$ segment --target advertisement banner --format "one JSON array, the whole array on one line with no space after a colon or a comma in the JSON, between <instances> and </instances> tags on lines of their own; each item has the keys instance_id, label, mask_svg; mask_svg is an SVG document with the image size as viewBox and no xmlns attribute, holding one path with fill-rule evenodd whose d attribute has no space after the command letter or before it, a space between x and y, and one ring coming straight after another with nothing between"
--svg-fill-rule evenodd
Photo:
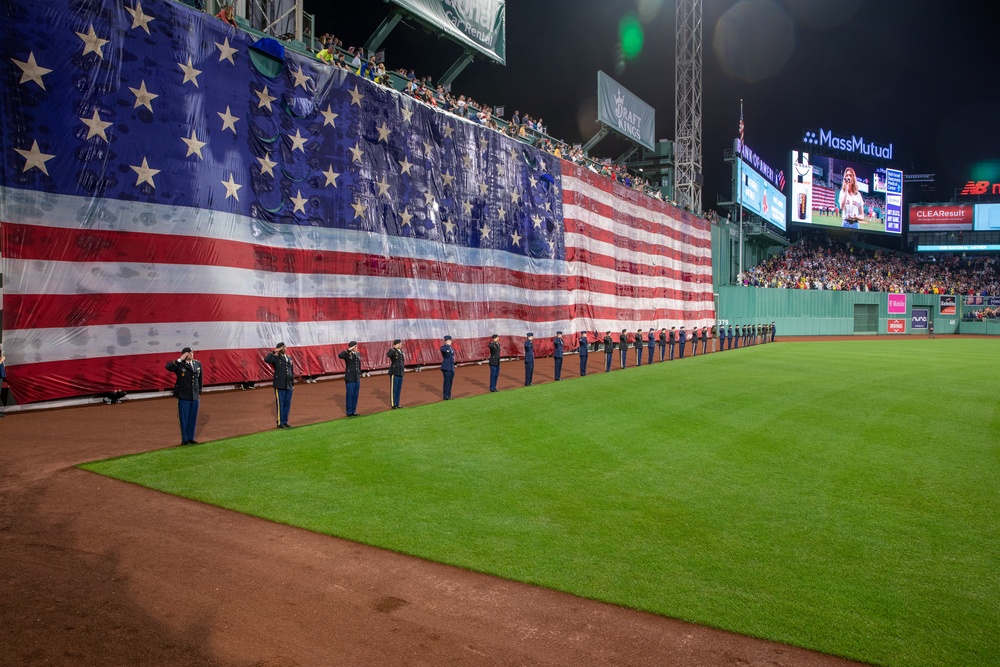
<instances>
[{"instance_id":1,"label":"advertisement banner","mask_svg":"<svg viewBox=\"0 0 1000 667\"><path fill-rule=\"evenodd\" d=\"M1000 306L1000 297L987 297L987 306L992 307L996 307Z\"/></svg>"},{"instance_id":2,"label":"advertisement banner","mask_svg":"<svg viewBox=\"0 0 1000 667\"><path fill-rule=\"evenodd\" d=\"M886 232L901 234L902 230L902 193L903 173L899 170L886 168L885 173L885 215L884 228ZM875 191L878 192L878 172L876 172L875 185Z\"/></svg>"},{"instance_id":3,"label":"advertisement banner","mask_svg":"<svg viewBox=\"0 0 1000 667\"><path fill-rule=\"evenodd\" d=\"M887 333L892 334L906 334L906 323L905 319L889 319L887 322Z\"/></svg>"},{"instance_id":4,"label":"advertisement banner","mask_svg":"<svg viewBox=\"0 0 1000 667\"><path fill-rule=\"evenodd\" d=\"M929 314L928 309L924 308L919 309L915 307L911 312L911 322L910 326L911 330L928 330Z\"/></svg>"},{"instance_id":5,"label":"advertisement banner","mask_svg":"<svg viewBox=\"0 0 1000 667\"><path fill-rule=\"evenodd\" d=\"M478 51L500 64L506 64L505 41L505 0L391 0L397 5L438 29L447 36L462 44Z\"/></svg>"},{"instance_id":6,"label":"advertisement banner","mask_svg":"<svg viewBox=\"0 0 1000 667\"><path fill-rule=\"evenodd\" d=\"M973 230L974 208L972 204L911 204L909 208L909 228L911 232L936 231L969 231Z\"/></svg>"},{"instance_id":7,"label":"advertisement banner","mask_svg":"<svg viewBox=\"0 0 1000 667\"><path fill-rule=\"evenodd\" d=\"M940 295L939 312L943 315L953 315L957 314L957 297L953 295Z\"/></svg>"},{"instance_id":8,"label":"advertisement banner","mask_svg":"<svg viewBox=\"0 0 1000 667\"><path fill-rule=\"evenodd\" d=\"M905 314L907 309L906 310L907 294L897 294L891 293L887 295L888 299L888 314Z\"/></svg>"},{"instance_id":9,"label":"advertisement banner","mask_svg":"<svg viewBox=\"0 0 1000 667\"><path fill-rule=\"evenodd\" d=\"M655 113L654 109L603 72L598 71L598 120L632 140L653 151L655 146Z\"/></svg>"}]
</instances>

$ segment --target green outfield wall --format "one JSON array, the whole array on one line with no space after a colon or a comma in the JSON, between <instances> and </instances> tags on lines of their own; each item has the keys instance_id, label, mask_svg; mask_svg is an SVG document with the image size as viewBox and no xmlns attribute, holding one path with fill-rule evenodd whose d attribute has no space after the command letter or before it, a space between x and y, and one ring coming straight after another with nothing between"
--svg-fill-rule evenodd
<instances>
[{"instance_id":1,"label":"green outfield wall","mask_svg":"<svg viewBox=\"0 0 1000 667\"><path fill-rule=\"evenodd\" d=\"M717 317L720 323L733 325L775 323L779 336L912 335L927 335L927 329L914 329L912 318L914 309L926 309L929 320L933 321L935 335L962 333L1000 334L1000 324L973 322L961 322L958 315L942 315L939 311L939 299L938 295L906 294L905 313L890 315L888 311L889 294L875 292L823 291L742 287L730 285L717 286L718 300ZM903 333L889 334L890 320L898 324L902 320Z\"/></svg>"}]
</instances>

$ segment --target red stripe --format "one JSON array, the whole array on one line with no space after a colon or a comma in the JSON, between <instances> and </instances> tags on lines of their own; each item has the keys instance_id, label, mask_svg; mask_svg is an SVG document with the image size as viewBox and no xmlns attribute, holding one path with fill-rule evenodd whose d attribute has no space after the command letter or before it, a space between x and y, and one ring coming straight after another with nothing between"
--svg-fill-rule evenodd
<instances>
[{"instance_id":1,"label":"red stripe","mask_svg":"<svg viewBox=\"0 0 1000 667\"><path fill-rule=\"evenodd\" d=\"M170 322L285 322L440 319L458 321L501 319L542 322L588 317L605 320L642 321L683 320L694 318L689 311L676 309L632 309L583 305L531 306L506 302L456 302L447 300L336 298L299 299L207 294L161 294L151 300L147 294L117 294L55 295L6 295L7 331L106 325L127 325L161 323L167 316ZM644 296L661 299L672 298L683 300L693 295L670 290L640 289ZM184 303L184 308L164 312L163 303ZM712 296L706 293L700 296L707 300ZM711 317L711 312L706 313L697 317Z\"/></svg>"},{"instance_id":2,"label":"red stripe","mask_svg":"<svg viewBox=\"0 0 1000 667\"><path fill-rule=\"evenodd\" d=\"M669 238L677 242L697 248L709 248L711 244L710 238L704 238L680 231L664 224L651 222L645 219L629 215L608 205L589 198L583 193L568 190L564 190L564 202L575 204L582 208L593 212L611 222L655 235Z\"/></svg>"},{"instance_id":3,"label":"red stripe","mask_svg":"<svg viewBox=\"0 0 1000 667\"><path fill-rule=\"evenodd\" d=\"M221 266L280 274L288 273L412 278L478 285L496 284L536 290L558 290L577 289L618 295L623 287L615 283L591 278L528 273L499 267L468 266L422 259L329 251L272 248L239 242L188 236L167 236L132 232L102 232L6 223L3 227L7 257L11 259L52 261L53 256L68 262L113 262ZM567 258L622 272L690 282L694 271L685 272L665 267L622 262L606 255L567 248ZM705 277L709 279L710 258L691 258L705 264Z\"/></svg>"}]
</instances>

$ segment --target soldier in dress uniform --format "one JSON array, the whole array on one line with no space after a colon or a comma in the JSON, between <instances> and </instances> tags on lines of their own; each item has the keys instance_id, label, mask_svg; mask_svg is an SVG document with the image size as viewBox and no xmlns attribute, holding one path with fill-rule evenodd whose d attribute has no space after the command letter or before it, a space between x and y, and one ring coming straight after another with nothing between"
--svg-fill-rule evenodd
<instances>
[{"instance_id":1,"label":"soldier in dress uniform","mask_svg":"<svg viewBox=\"0 0 1000 667\"><path fill-rule=\"evenodd\" d=\"M613 340L611 336L611 331L607 331L605 336L603 339L604 350L606 358L606 366L605 371L610 372L612 364L612 360L614 348Z\"/></svg>"},{"instance_id":2,"label":"soldier in dress uniform","mask_svg":"<svg viewBox=\"0 0 1000 667\"><path fill-rule=\"evenodd\" d=\"M564 342L562 336L563 331L557 331L556 336L553 340L554 352L553 351L554 369L554 377L555 381L560 381L563 361Z\"/></svg>"},{"instance_id":3,"label":"soldier in dress uniform","mask_svg":"<svg viewBox=\"0 0 1000 667\"><path fill-rule=\"evenodd\" d=\"M443 376L443 400L452 400L452 386L455 373L454 356L455 352L452 346L452 336L446 335L443 340L443 344L440 348L440 352L442 357L441 369Z\"/></svg>"},{"instance_id":4,"label":"soldier in dress uniform","mask_svg":"<svg viewBox=\"0 0 1000 667\"><path fill-rule=\"evenodd\" d=\"M775 322L772 322L770 326L770 342L774 342L776 333L776 327Z\"/></svg>"},{"instance_id":5,"label":"soldier in dress uniform","mask_svg":"<svg viewBox=\"0 0 1000 667\"><path fill-rule=\"evenodd\" d=\"M693 327L690 334L692 345L692 356L697 356L698 351L699 337L699 331L698 327Z\"/></svg>"},{"instance_id":6,"label":"soldier in dress uniform","mask_svg":"<svg viewBox=\"0 0 1000 667\"><path fill-rule=\"evenodd\" d=\"M676 327L671 327L669 334L669 339L668 343L669 347L669 360L674 360L678 333Z\"/></svg>"},{"instance_id":7,"label":"soldier in dress uniform","mask_svg":"<svg viewBox=\"0 0 1000 667\"><path fill-rule=\"evenodd\" d=\"M637 355L637 367L641 367L642 363L643 353L644 352L643 347L644 340L643 333L641 328L636 330L635 339L635 347Z\"/></svg>"},{"instance_id":8,"label":"soldier in dress uniform","mask_svg":"<svg viewBox=\"0 0 1000 667\"><path fill-rule=\"evenodd\" d=\"M526 386L532 386L533 372L535 355L533 345L533 333L529 331L526 335L526 340L524 344L525 385Z\"/></svg>"},{"instance_id":9,"label":"soldier in dress uniform","mask_svg":"<svg viewBox=\"0 0 1000 667\"><path fill-rule=\"evenodd\" d=\"M661 363L665 360L667 343L667 331L666 326L660 329L658 342L659 348L659 359Z\"/></svg>"},{"instance_id":10,"label":"soldier in dress uniform","mask_svg":"<svg viewBox=\"0 0 1000 667\"><path fill-rule=\"evenodd\" d=\"M402 385L404 376L405 364L405 355L402 349L402 343L400 339L395 339L392 346L387 352L387 356L390 361L390 367L388 373L390 380L390 404L392 409L396 409L402 407L400 402Z\"/></svg>"},{"instance_id":11,"label":"soldier in dress uniform","mask_svg":"<svg viewBox=\"0 0 1000 667\"><path fill-rule=\"evenodd\" d=\"M687 333L684 325L681 325L678 334L679 356L680 360L684 358L685 346L686 345Z\"/></svg>"},{"instance_id":12,"label":"soldier in dress uniform","mask_svg":"<svg viewBox=\"0 0 1000 667\"><path fill-rule=\"evenodd\" d=\"M741 341L742 335L741 329L738 324L735 328L735 349L739 349Z\"/></svg>"},{"instance_id":13,"label":"soldier in dress uniform","mask_svg":"<svg viewBox=\"0 0 1000 667\"><path fill-rule=\"evenodd\" d=\"M712 340L712 345L713 353L717 351L718 341L719 336L718 329L717 325L712 325L710 332L710 336Z\"/></svg>"},{"instance_id":14,"label":"soldier in dress uniform","mask_svg":"<svg viewBox=\"0 0 1000 667\"><path fill-rule=\"evenodd\" d=\"M589 346L588 333L585 331L580 334L578 341L578 349L580 360L580 376L586 376L589 351Z\"/></svg>"},{"instance_id":15,"label":"soldier in dress uniform","mask_svg":"<svg viewBox=\"0 0 1000 667\"><path fill-rule=\"evenodd\" d=\"M174 394L177 399L177 407L182 440L181 445L198 444L195 435L201 393L203 386L202 364L194 359L193 351L189 346L182 349L179 359L166 363L166 370L175 374L176 378L174 389Z\"/></svg>"},{"instance_id":16,"label":"soldier in dress uniform","mask_svg":"<svg viewBox=\"0 0 1000 667\"><path fill-rule=\"evenodd\" d=\"M656 344L655 328L649 328L647 336L647 351L648 349L647 363L652 365L654 356L654 351Z\"/></svg>"},{"instance_id":17,"label":"soldier in dress uniform","mask_svg":"<svg viewBox=\"0 0 1000 667\"><path fill-rule=\"evenodd\" d=\"M701 331L702 351L702 355L707 354L707 347L709 335L709 330L707 326L703 326Z\"/></svg>"},{"instance_id":18,"label":"soldier in dress uniform","mask_svg":"<svg viewBox=\"0 0 1000 667\"><path fill-rule=\"evenodd\" d=\"M728 325L727 342L727 350L731 350L733 346L733 342L734 334L732 325Z\"/></svg>"},{"instance_id":19,"label":"soldier in dress uniform","mask_svg":"<svg viewBox=\"0 0 1000 667\"><path fill-rule=\"evenodd\" d=\"M627 358L628 340L627 329L623 329L619 336L619 345L620 367L623 369L627 367Z\"/></svg>"},{"instance_id":20,"label":"soldier in dress uniform","mask_svg":"<svg viewBox=\"0 0 1000 667\"><path fill-rule=\"evenodd\" d=\"M338 355L345 363L345 371L344 376L346 395L346 413L348 417L358 416L357 407L360 392L361 364L356 341L350 341L346 350L342 351Z\"/></svg>"},{"instance_id":21,"label":"soldier in dress uniform","mask_svg":"<svg viewBox=\"0 0 1000 667\"><path fill-rule=\"evenodd\" d=\"M500 365L500 352L501 348L498 334L492 334L489 346L489 363L490 377L489 392L497 392L497 382L499 377Z\"/></svg>"},{"instance_id":22,"label":"soldier in dress uniform","mask_svg":"<svg viewBox=\"0 0 1000 667\"><path fill-rule=\"evenodd\" d=\"M275 392L276 418L278 428L290 428L288 421L294 383L294 372L292 359L288 354L284 342L279 342L272 351L265 356L264 361L273 367L274 375L272 384Z\"/></svg>"}]
</instances>

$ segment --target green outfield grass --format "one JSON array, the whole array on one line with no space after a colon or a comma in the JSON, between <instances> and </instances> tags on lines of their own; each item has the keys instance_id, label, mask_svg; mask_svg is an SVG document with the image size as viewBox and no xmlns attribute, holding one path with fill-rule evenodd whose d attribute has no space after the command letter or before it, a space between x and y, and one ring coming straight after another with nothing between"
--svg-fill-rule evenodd
<instances>
[{"instance_id":1,"label":"green outfield grass","mask_svg":"<svg viewBox=\"0 0 1000 667\"><path fill-rule=\"evenodd\" d=\"M917 339L767 345L369 416L86 464L88 470L261 517L417 556L652 612L884 665L986 665L1000 662L1000 484L999 341L976 339Z\"/></svg>"}]
</instances>

